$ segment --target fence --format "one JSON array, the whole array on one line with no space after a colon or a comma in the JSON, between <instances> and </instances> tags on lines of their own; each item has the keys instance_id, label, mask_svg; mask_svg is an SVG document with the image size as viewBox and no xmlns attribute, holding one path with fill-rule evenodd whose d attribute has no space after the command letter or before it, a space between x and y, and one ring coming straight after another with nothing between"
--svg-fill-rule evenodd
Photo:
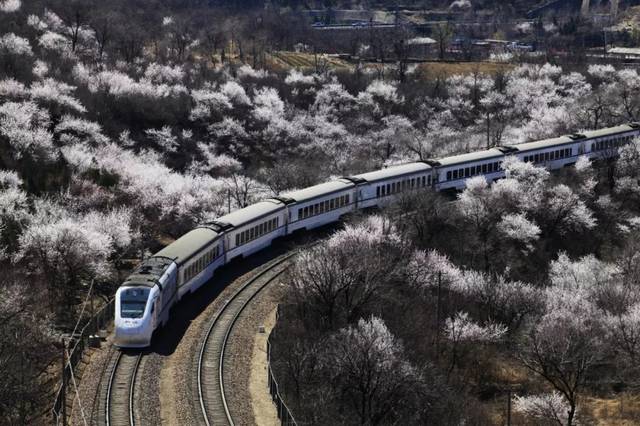
<instances>
[{"instance_id":1,"label":"fence","mask_svg":"<svg viewBox=\"0 0 640 426\"><path fill-rule=\"evenodd\" d=\"M75 368L82 358L84 352L88 345L90 335L95 334L111 321L114 315L114 299L112 299L104 306L84 325L79 334L71 336L71 341L68 342L68 346L63 345L64 356L64 367L62 375L62 382L57 392L54 404L52 410L56 425L61 423L66 425L66 385L71 378L72 373L71 369ZM68 358L66 356L66 352L67 346L70 350Z\"/></svg>"},{"instance_id":2,"label":"fence","mask_svg":"<svg viewBox=\"0 0 640 426\"><path fill-rule=\"evenodd\" d=\"M298 426L291 412L283 400L279 390L279 385L275 378L271 365L271 338L275 331L275 326L267 340L267 369L269 390L273 401L276 406L278 418L280 419L281 426ZM276 323L279 316L280 310L280 306L278 305L276 313Z\"/></svg>"}]
</instances>

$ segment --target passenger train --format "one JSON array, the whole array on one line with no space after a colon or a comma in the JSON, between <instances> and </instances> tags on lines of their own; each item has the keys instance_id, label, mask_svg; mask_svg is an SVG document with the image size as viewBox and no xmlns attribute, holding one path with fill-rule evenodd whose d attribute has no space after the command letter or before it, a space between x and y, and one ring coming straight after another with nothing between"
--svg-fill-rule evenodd
<instances>
[{"instance_id":1,"label":"passenger train","mask_svg":"<svg viewBox=\"0 0 640 426\"><path fill-rule=\"evenodd\" d=\"M116 292L115 315L115 344L120 347L145 347L149 345L154 330L168 321L170 309L181 298L211 280L215 270L235 258L249 255L270 245L274 239L301 230L315 228L338 220L344 215L359 209L382 206L394 199L397 194L409 190L463 190L467 178L482 175L492 182L505 176L501 164L505 157L512 155L522 160L552 169L558 169L575 163L579 156L586 155L594 159L616 156L617 148L640 134L640 123L631 124L523 144L502 146L482 151L396 166L358 175L338 179L262 201L231 213L194 229L143 262L126 280Z\"/></svg>"}]
</instances>

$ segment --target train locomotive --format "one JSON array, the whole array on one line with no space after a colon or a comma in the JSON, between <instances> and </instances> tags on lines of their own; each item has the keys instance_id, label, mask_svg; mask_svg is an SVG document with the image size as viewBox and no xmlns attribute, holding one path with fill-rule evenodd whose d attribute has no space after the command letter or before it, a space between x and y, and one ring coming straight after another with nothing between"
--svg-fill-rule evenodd
<instances>
[{"instance_id":1,"label":"train locomotive","mask_svg":"<svg viewBox=\"0 0 640 426\"><path fill-rule=\"evenodd\" d=\"M285 236L299 230L316 228L339 220L344 215L359 209L385 206L400 193L409 190L463 190L467 178L483 174L490 182L505 177L501 165L506 156L515 156L522 160L553 170L574 164L579 156L586 155L595 160L615 156L619 147L640 135L640 123L630 124L522 144L501 146L487 150L395 166L376 171L342 178L265 200L236 211L196 228L141 263L116 291L115 310L115 345L124 348L140 348L149 346L153 331L169 321L170 309L186 294L194 291L211 280L216 269L236 258L249 255L270 245L275 238Z\"/></svg>"}]
</instances>

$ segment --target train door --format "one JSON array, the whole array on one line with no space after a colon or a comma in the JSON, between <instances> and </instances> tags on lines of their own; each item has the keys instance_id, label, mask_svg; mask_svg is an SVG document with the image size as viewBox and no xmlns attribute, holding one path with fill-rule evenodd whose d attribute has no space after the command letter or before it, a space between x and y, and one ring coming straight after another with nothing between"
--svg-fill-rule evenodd
<instances>
[{"instance_id":1,"label":"train door","mask_svg":"<svg viewBox=\"0 0 640 426\"><path fill-rule=\"evenodd\" d=\"M160 312L158 301L158 298L161 296L156 296L153 301L151 307L151 329L153 330L157 328L158 324L158 316Z\"/></svg>"}]
</instances>

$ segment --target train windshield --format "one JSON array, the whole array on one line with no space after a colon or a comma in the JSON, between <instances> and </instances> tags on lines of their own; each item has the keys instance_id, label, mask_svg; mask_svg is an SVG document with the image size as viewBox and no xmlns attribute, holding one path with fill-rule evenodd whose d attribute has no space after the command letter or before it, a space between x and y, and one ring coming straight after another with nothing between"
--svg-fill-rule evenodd
<instances>
[{"instance_id":1,"label":"train windshield","mask_svg":"<svg viewBox=\"0 0 640 426\"><path fill-rule=\"evenodd\" d=\"M150 289L142 288L131 288L123 291L120 296L121 306L120 312L122 318L142 318L150 291Z\"/></svg>"}]
</instances>

